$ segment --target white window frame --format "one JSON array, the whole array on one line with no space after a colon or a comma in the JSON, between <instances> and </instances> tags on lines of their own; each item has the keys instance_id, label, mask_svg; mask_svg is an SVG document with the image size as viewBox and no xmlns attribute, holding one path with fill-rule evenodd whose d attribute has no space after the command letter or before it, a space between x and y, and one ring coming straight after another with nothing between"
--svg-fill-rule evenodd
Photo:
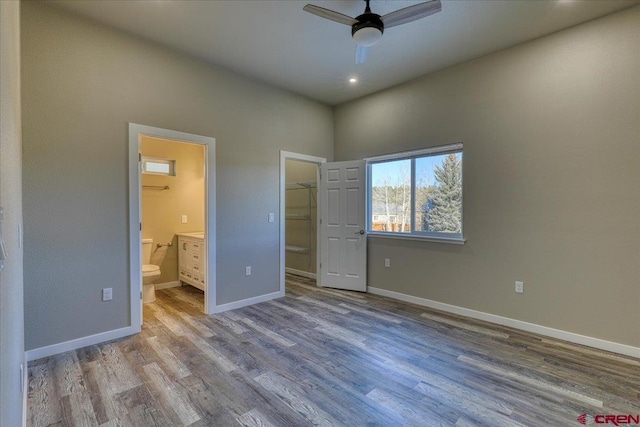
<instances>
[{"instance_id":1,"label":"white window frame","mask_svg":"<svg viewBox=\"0 0 640 427\"><path fill-rule=\"evenodd\" d=\"M172 176L176 176L176 161L169 159L145 156L141 157L142 168L141 173L144 174L151 175ZM169 166L169 173L147 171L146 167L147 163L165 164Z\"/></svg>"},{"instance_id":2,"label":"white window frame","mask_svg":"<svg viewBox=\"0 0 640 427\"><path fill-rule=\"evenodd\" d=\"M415 230L415 221L416 217L415 206L415 160L418 158L459 152L463 154L463 143L452 144L411 151L366 158L367 182L367 211L372 213L372 202L371 191L372 193L371 171L372 165L391 161L406 160L411 160L411 232L372 231L372 214L367 215L367 236L377 238L389 238L407 240L418 240L447 243L456 244L464 244L466 240L464 237L464 226L461 233L424 232ZM464 204L462 201L462 223L464 224ZM463 195L464 193L464 176L463 179Z\"/></svg>"}]
</instances>

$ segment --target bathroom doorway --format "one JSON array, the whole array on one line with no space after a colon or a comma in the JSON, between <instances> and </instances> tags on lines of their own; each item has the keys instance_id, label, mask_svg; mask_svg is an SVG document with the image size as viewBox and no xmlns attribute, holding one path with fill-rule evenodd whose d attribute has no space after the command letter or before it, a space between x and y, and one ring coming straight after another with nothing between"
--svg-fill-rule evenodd
<instances>
[{"instance_id":1,"label":"bathroom doorway","mask_svg":"<svg viewBox=\"0 0 640 427\"><path fill-rule=\"evenodd\" d=\"M169 298L186 303L209 315L215 306L215 139L140 125L130 124L130 136L129 147L131 164L129 169L130 185L130 221L131 311L132 325L142 325L143 310L159 310L150 300L154 298Z\"/></svg>"},{"instance_id":2,"label":"bathroom doorway","mask_svg":"<svg viewBox=\"0 0 640 427\"><path fill-rule=\"evenodd\" d=\"M143 294L143 317L146 309L155 309L154 305L148 303L155 302L157 291L168 290L163 294L169 294L195 307L204 313L204 294L206 290L206 259L203 254L206 238L204 230L205 208L205 170L204 165L206 146L199 144L142 135L140 139L141 167L142 266Z\"/></svg>"},{"instance_id":3,"label":"bathroom doorway","mask_svg":"<svg viewBox=\"0 0 640 427\"><path fill-rule=\"evenodd\" d=\"M319 225L318 196L319 166L327 160L319 157L281 151L280 176L281 203L280 212L281 234L280 238L281 292L284 293L286 281L293 280L306 284L311 284L315 286L316 275L319 267L319 242L318 235Z\"/></svg>"}]
</instances>

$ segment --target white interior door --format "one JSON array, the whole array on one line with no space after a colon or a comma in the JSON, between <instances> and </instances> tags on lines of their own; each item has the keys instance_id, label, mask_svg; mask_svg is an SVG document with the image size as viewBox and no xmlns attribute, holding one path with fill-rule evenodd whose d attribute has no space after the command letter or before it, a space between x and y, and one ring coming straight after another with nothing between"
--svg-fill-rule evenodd
<instances>
[{"instance_id":1,"label":"white interior door","mask_svg":"<svg viewBox=\"0 0 640 427\"><path fill-rule=\"evenodd\" d=\"M320 270L318 276L318 282L319 286L366 292L366 235L365 231L366 211L366 194L365 161L353 161L326 163L321 165L320 184L319 188L320 196L320 233L321 249Z\"/></svg>"}]
</instances>

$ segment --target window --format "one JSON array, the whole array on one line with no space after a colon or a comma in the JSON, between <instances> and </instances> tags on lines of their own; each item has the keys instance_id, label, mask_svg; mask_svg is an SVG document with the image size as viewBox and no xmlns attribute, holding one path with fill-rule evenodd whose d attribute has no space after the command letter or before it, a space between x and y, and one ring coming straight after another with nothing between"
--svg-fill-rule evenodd
<instances>
[{"instance_id":1,"label":"window","mask_svg":"<svg viewBox=\"0 0 640 427\"><path fill-rule=\"evenodd\" d=\"M142 156L142 174L151 174L162 175L175 176L175 160L171 160L165 159Z\"/></svg>"},{"instance_id":2,"label":"window","mask_svg":"<svg viewBox=\"0 0 640 427\"><path fill-rule=\"evenodd\" d=\"M420 238L463 242L462 217L462 143L422 150L379 157L368 159L368 197L369 211L368 230L371 235Z\"/></svg>"}]
</instances>

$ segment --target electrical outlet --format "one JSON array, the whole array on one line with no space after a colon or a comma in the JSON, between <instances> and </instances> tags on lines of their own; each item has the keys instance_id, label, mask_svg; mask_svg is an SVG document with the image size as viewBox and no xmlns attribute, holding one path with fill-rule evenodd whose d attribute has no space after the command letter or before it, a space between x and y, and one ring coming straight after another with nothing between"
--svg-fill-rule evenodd
<instances>
[{"instance_id":1,"label":"electrical outlet","mask_svg":"<svg viewBox=\"0 0 640 427\"><path fill-rule=\"evenodd\" d=\"M515 292L518 293L523 293L524 291L523 286L524 288L524 283L520 281L516 281L515 284Z\"/></svg>"},{"instance_id":2,"label":"electrical outlet","mask_svg":"<svg viewBox=\"0 0 640 427\"><path fill-rule=\"evenodd\" d=\"M247 276L251 276L252 273L251 266L246 266L245 269L245 275Z\"/></svg>"},{"instance_id":3,"label":"electrical outlet","mask_svg":"<svg viewBox=\"0 0 640 427\"><path fill-rule=\"evenodd\" d=\"M385 268L390 268L390 260L389 258L385 258L384 263Z\"/></svg>"},{"instance_id":4,"label":"electrical outlet","mask_svg":"<svg viewBox=\"0 0 640 427\"><path fill-rule=\"evenodd\" d=\"M181 218L181 223L183 224L187 224L188 220L188 219L187 215L182 215Z\"/></svg>"},{"instance_id":5,"label":"electrical outlet","mask_svg":"<svg viewBox=\"0 0 640 427\"><path fill-rule=\"evenodd\" d=\"M269 223L273 223L275 219L275 214L273 212L269 212L271 213L268 213L268 221Z\"/></svg>"},{"instance_id":6,"label":"electrical outlet","mask_svg":"<svg viewBox=\"0 0 640 427\"><path fill-rule=\"evenodd\" d=\"M102 290L102 300L105 301L109 301L113 299L112 288L105 288L103 289Z\"/></svg>"}]
</instances>

